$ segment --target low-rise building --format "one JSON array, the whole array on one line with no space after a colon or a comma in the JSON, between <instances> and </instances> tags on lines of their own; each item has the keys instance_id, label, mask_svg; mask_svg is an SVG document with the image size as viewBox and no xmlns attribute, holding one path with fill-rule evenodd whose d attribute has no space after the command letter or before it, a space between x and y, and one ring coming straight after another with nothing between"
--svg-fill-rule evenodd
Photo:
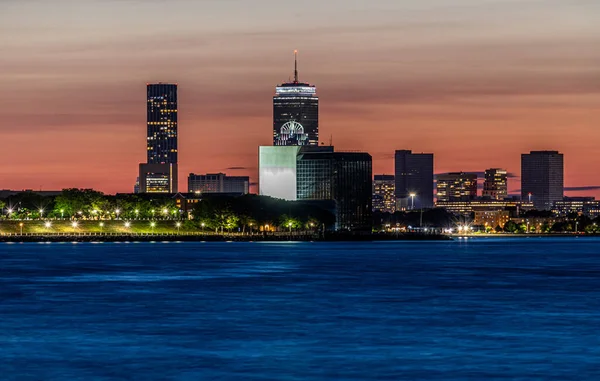
<instances>
[{"instance_id":1,"label":"low-rise building","mask_svg":"<svg viewBox=\"0 0 600 381\"><path fill-rule=\"evenodd\" d=\"M586 215L591 218L599 217L600 213L600 201L596 201L594 197L566 197L560 201L556 201L552 211L557 216L563 217L573 213Z\"/></svg>"},{"instance_id":2,"label":"low-rise building","mask_svg":"<svg viewBox=\"0 0 600 381\"><path fill-rule=\"evenodd\" d=\"M504 226L510 219L510 211L506 210L475 210L473 224L483 226L487 228L495 229L497 227L504 228Z\"/></svg>"}]
</instances>

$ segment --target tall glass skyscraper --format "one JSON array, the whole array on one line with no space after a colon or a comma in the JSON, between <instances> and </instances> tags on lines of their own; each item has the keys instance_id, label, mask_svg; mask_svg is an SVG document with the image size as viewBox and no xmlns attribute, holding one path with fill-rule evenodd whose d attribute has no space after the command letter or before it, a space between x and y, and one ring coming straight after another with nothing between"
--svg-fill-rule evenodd
<instances>
[{"instance_id":1,"label":"tall glass skyscraper","mask_svg":"<svg viewBox=\"0 0 600 381\"><path fill-rule=\"evenodd\" d=\"M522 154L521 165L521 192L522 200L528 200L530 197L536 210L552 210L554 203L563 199L564 185L564 161L563 154L556 151L532 151L528 154Z\"/></svg>"},{"instance_id":2,"label":"tall glass skyscraper","mask_svg":"<svg viewBox=\"0 0 600 381\"><path fill-rule=\"evenodd\" d=\"M316 94L316 86L300 82L298 77L297 62L295 58L295 65L294 80L290 82L282 84L276 87L276 94L273 98L273 145L279 146L302 145L318 145L318 106L319 100Z\"/></svg>"},{"instance_id":3,"label":"tall glass skyscraper","mask_svg":"<svg viewBox=\"0 0 600 381\"><path fill-rule=\"evenodd\" d=\"M178 162L177 131L178 124L177 119L178 108L177 101L177 84L171 84L160 83L156 84L147 84L147 164L175 164Z\"/></svg>"},{"instance_id":4,"label":"tall glass skyscraper","mask_svg":"<svg viewBox=\"0 0 600 381\"><path fill-rule=\"evenodd\" d=\"M147 162L140 164L139 171L140 184L138 189L142 193L176 193L178 189L178 152L177 131L178 127L177 116L178 112L177 93L177 84L156 83L158 84L147 84Z\"/></svg>"}]
</instances>

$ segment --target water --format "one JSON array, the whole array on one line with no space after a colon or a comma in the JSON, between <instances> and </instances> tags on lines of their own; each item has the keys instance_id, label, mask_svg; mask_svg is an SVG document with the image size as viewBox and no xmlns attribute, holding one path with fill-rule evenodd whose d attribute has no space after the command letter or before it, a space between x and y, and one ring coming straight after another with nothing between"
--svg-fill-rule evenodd
<instances>
[{"instance_id":1,"label":"water","mask_svg":"<svg viewBox=\"0 0 600 381\"><path fill-rule=\"evenodd\" d=\"M600 239L565 238L481 239L446 242L315 243L192 243L0 244L0 380L587 380L600 379Z\"/></svg>"}]
</instances>

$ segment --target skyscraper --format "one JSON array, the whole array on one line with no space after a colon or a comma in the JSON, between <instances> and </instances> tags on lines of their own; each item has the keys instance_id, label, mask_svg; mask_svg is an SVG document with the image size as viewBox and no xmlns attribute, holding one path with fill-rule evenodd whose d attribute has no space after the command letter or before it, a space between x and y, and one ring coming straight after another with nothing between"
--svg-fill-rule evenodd
<instances>
[{"instance_id":1,"label":"skyscraper","mask_svg":"<svg viewBox=\"0 0 600 381\"><path fill-rule=\"evenodd\" d=\"M551 210L554 203L563 199L564 183L564 160L563 155L557 151L532 151L528 154L522 154L521 167L521 196L524 201L530 197L536 209L541 210Z\"/></svg>"},{"instance_id":2,"label":"skyscraper","mask_svg":"<svg viewBox=\"0 0 600 381\"><path fill-rule=\"evenodd\" d=\"M178 114L177 93L177 84L171 84L160 83L156 84L147 84L147 164L175 164L178 162L177 157L178 152L177 147L177 129L178 125L177 118Z\"/></svg>"},{"instance_id":3,"label":"skyscraper","mask_svg":"<svg viewBox=\"0 0 600 381\"><path fill-rule=\"evenodd\" d=\"M485 177L483 189L482 194L483 197L488 197L495 200L501 200L507 197L508 193L507 189L507 172L505 169L495 168L485 169Z\"/></svg>"},{"instance_id":4,"label":"skyscraper","mask_svg":"<svg viewBox=\"0 0 600 381\"><path fill-rule=\"evenodd\" d=\"M434 156L430 153L417 153L413 154L411 150L397 150L395 153L395 196L397 201L396 210L406 210L412 207L414 202L414 208L433 208L434 184ZM416 195L411 199L410 194Z\"/></svg>"},{"instance_id":5,"label":"skyscraper","mask_svg":"<svg viewBox=\"0 0 600 381\"><path fill-rule=\"evenodd\" d=\"M147 84L147 162L140 164L139 173L140 182L139 187L141 193L153 192L158 193L176 193L178 189L178 164L177 131L178 127L177 116L178 112L177 97L177 84L157 83L159 84Z\"/></svg>"},{"instance_id":6,"label":"skyscraper","mask_svg":"<svg viewBox=\"0 0 600 381\"><path fill-rule=\"evenodd\" d=\"M318 145L318 126L319 122L318 107L319 100L316 94L316 87L307 83L303 83L299 81L297 65L297 51L295 51L295 63L294 80L280 85L276 87L276 94L273 98L273 145L279 146L300 145Z\"/></svg>"},{"instance_id":7,"label":"skyscraper","mask_svg":"<svg viewBox=\"0 0 600 381\"><path fill-rule=\"evenodd\" d=\"M473 174L461 172L453 172L451 173L443 174L437 176L437 201L442 202L469 201L475 199L477 196L477 174Z\"/></svg>"}]
</instances>

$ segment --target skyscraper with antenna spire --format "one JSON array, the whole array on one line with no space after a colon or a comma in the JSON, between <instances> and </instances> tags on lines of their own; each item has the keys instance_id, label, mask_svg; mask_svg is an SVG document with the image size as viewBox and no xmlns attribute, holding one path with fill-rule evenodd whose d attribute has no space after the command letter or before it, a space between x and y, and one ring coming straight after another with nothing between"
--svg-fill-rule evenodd
<instances>
[{"instance_id":1,"label":"skyscraper with antenna spire","mask_svg":"<svg viewBox=\"0 0 600 381\"><path fill-rule=\"evenodd\" d=\"M298 71L298 52L294 50L294 79L276 86L276 93L273 99L273 144L278 146L301 145L318 145L318 104L319 100L316 94L316 87L307 83L300 82Z\"/></svg>"}]
</instances>

